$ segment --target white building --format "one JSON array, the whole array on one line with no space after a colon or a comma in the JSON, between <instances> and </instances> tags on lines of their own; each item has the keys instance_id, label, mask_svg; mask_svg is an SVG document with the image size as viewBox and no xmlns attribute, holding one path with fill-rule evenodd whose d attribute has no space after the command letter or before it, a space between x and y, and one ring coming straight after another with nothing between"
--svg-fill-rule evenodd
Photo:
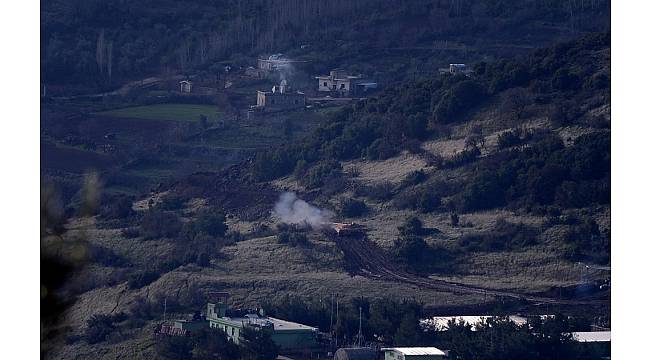
<instances>
[{"instance_id":1,"label":"white building","mask_svg":"<svg viewBox=\"0 0 650 360\"><path fill-rule=\"evenodd\" d=\"M397 347L393 348L382 348L382 352L384 352L384 360L431 360L444 359L448 358L448 353L437 348L433 347Z\"/></svg>"},{"instance_id":2,"label":"white building","mask_svg":"<svg viewBox=\"0 0 650 360\"><path fill-rule=\"evenodd\" d=\"M192 82L188 80L184 80L179 82L180 88L180 92L183 93L191 93L192 91Z\"/></svg>"}]
</instances>

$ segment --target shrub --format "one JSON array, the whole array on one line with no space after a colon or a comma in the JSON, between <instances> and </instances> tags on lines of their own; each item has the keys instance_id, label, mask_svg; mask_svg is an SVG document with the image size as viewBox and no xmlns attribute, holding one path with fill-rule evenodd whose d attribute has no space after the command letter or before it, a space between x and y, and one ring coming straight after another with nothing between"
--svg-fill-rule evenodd
<instances>
[{"instance_id":1,"label":"shrub","mask_svg":"<svg viewBox=\"0 0 650 360\"><path fill-rule=\"evenodd\" d=\"M408 235L399 238L395 243L394 248L394 252L397 257L410 263L416 264L421 262L425 257L428 250L428 246L423 238L418 236Z\"/></svg>"},{"instance_id":2,"label":"shrub","mask_svg":"<svg viewBox=\"0 0 650 360\"><path fill-rule=\"evenodd\" d=\"M332 177L336 177L341 176L341 168L340 164L336 161L330 160L322 161L313 166L306 171L304 176L298 181L307 188L312 189L322 186L325 182L327 178Z\"/></svg>"},{"instance_id":3,"label":"shrub","mask_svg":"<svg viewBox=\"0 0 650 360\"><path fill-rule=\"evenodd\" d=\"M369 159L374 160L381 160L388 159L400 153L400 149L398 146L383 138L381 138L376 140L366 149L365 154Z\"/></svg>"},{"instance_id":4,"label":"shrub","mask_svg":"<svg viewBox=\"0 0 650 360\"><path fill-rule=\"evenodd\" d=\"M227 225L225 222L225 216L219 212L203 211L194 222L199 232L202 232L214 237L223 237L228 229Z\"/></svg>"},{"instance_id":5,"label":"shrub","mask_svg":"<svg viewBox=\"0 0 650 360\"><path fill-rule=\"evenodd\" d=\"M382 182L378 184L372 184L358 187L355 191L355 195L360 196L365 196L371 199L376 200L389 200L393 195L393 185L389 182Z\"/></svg>"},{"instance_id":6,"label":"shrub","mask_svg":"<svg viewBox=\"0 0 650 360\"><path fill-rule=\"evenodd\" d=\"M362 200L358 200L350 198L345 199L341 202L339 211L342 216L347 217L359 217L364 215L368 212L368 208L366 204Z\"/></svg>"},{"instance_id":7,"label":"shrub","mask_svg":"<svg viewBox=\"0 0 650 360\"><path fill-rule=\"evenodd\" d=\"M458 214L454 213L450 214L450 224L455 227L459 225L459 218Z\"/></svg>"},{"instance_id":8,"label":"shrub","mask_svg":"<svg viewBox=\"0 0 650 360\"><path fill-rule=\"evenodd\" d=\"M402 188L419 184L425 181L428 177L426 173L421 170L417 170L410 173L401 181L400 186Z\"/></svg>"},{"instance_id":9,"label":"shrub","mask_svg":"<svg viewBox=\"0 0 650 360\"><path fill-rule=\"evenodd\" d=\"M201 252L196 259L196 264L202 267L208 267L210 264L210 258L209 254L205 252Z\"/></svg>"},{"instance_id":10,"label":"shrub","mask_svg":"<svg viewBox=\"0 0 650 360\"><path fill-rule=\"evenodd\" d=\"M115 327L114 323L123 321L127 318L124 313L120 313L113 315L92 315L87 321L87 327L84 334L85 340L90 344L95 344L106 340L110 334L114 331Z\"/></svg>"},{"instance_id":11,"label":"shrub","mask_svg":"<svg viewBox=\"0 0 650 360\"><path fill-rule=\"evenodd\" d=\"M139 228L135 227L129 227L121 230L121 235L125 237L126 238L136 238L140 236L140 232Z\"/></svg>"},{"instance_id":12,"label":"shrub","mask_svg":"<svg viewBox=\"0 0 650 360\"><path fill-rule=\"evenodd\" d=\"M100 216L107 219L121 219L126 218L134 214L134 210L132 209L133 197L127 196L114 196L116 197L109 198L100 209Z\"/></svg>"},{"instance_id":13,"label":"shrub","mask_svg":"<svg viewBox=\"0 0 650 360\"><path fill-rule=\"evenodd\" d=\"M173 213L156 210L155 209L147 212L141 221L140 228L144 235L151 238L156 238L165 237L172 238L179 234L182 227L182 223L177 215Z\"/></svg>"},{"instance_id":14,"label":"shrub","mask_svg":"<svg viewBox=\"0 0 650 360\"><path fill-rule=\"evenodd\" d=\"M397 228L402 236L413 235L424 235L425 232L423 226L422 221L417 217L409 217L402 225Z\"/></svg>"},{"instance_id":15,"label":"shrub","mask_svg":"<svg viewBox=\"0 0 650 360\"><path fill-rule=\"evenodd\" d=\"M522 132L520 128L517 128L512 130L503 132L504 133L499 134L497 140L497 144L499 149L503 149L514 146L519 145L523 142L523 139L521 138Z\"/></svg>"},{"instance_id":16,"label":"shrub","mask_svg":"<svg viewBox=\"0 0 650 360\"><path fill-rule=\"evenodd\" d=\"M481 151L476 147L471 147L465 149L462 151L453 155L450 159L443 161L443 168L453 168L461 166L469 163L477 159L481 155Z\"/></svg>"},{"instance_id":17,"label":"shrub","mask_svg":"<svg viewBox=\"0 0 650 360\"><path fill-rule=\"evenodd\" d=\"M98 264L105 266L112 267L118 267L125 266L127 262L123 257L117 254L111 249L102 246L96 245L90 245L90 253L92 260Z\"/></svg>"},{"instance_id":18,"label":"shrub","mask_svg":"<svg viewBox=\"0 0 650 360\"><path fill-rule=\"evenodd\" d=\"M461 237L458 242L463 247L471 251L480 250L484 251L511 250L520 249L537 243L537 232L533 228L521 223L511 223L506 221L500 217L492 230L481 233L467 234Z\"/></svg>"},{"instance_id":19,"label":"shrub","mask_svg":"<svg viewBox=\"0 0 650 360\"><path fill-rule=\"evenodd\" d=\"M133 273L128 277L128 286L130 290L139 289L150 284L155 281L160 277L160 273L156 271L149 270L145 271L141 271Z\"/></svg>"},{"instance_id":20,"label":"shrub","mask_svg":"<svg viewBox=\"0 0 650 360\"><path fill-rule=\"evenodd\" d=\"M162 210L171 211L177 210L181 209L184 205L187 199L178 195L174 194L169 194L163 198L159 205Z\"/></svg>"},{"instance_id":21,"label":"shrub","mask_svg":"<svg viewBox=\"0 0 650 360\"><path fill-rule=\"evenodd\" d=\"M291 231L283 231L278 234L277 238L279 243L289 245L293 247L298 246L303 246L309 243L306 234L301 232Z\"/></svg>"},{"instance_id":22,"label":"shrub","mask_svg":"<svg viewBox=\"0 0 650 360\"><path fill-rule=\"evenodd\" d=\"M482 101L486 93L485 88L480 84L472 80L464 80L453 85L442 97L433 110L432 118L434 123L445 124L456 121L470 108Z\"/></svg>"}]
</instances>

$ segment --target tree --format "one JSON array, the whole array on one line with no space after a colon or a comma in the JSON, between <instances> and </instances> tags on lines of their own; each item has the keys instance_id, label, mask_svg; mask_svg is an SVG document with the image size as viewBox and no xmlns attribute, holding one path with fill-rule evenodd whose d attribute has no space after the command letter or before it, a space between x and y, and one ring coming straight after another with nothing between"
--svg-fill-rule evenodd
<instances>
[{"instance_id":1,"label":"tree","mask_svg":"<svg viewBox=\"0 0 650 360\"><path fill-rule=\"evenodd\" d=\"M395 334L395 345L400 346L421 346L422 338L422 330L420 326L418 318L412 313L407 313L403 318Z\"/></svg>"},{"instance_id":2,"label":"tree","mask_svg":"<svg viewBox=\"0 0 650 360\"><path fill-rule=\"evenodd\" d=\"M225 222L225 216L219 212L203 211L194 222L199 232L203 232L211 236L216 237L223 237L225 234L228 228L227 224Z\"/></svg>"},{"instance_id":3,"label":"tree","mask_svg":"<svg viewBox=\"0 0 650 360\"><path fill-rule=\"evenodd\" d=\"M273 341L270 332L263 329L243 328L241 335L242 335L241 344L242 360L275 360L279 351L278 347Z\"/></svg>"},{"instance_id":4,"label":"tree","mask_svg":"<svg viewBox=\"0 0 650 360\"><path fill-rule=\"evenodd\" d=\"M362 200L358 200L350 198L343 200L340 206L340 212L342 216L349 217L358 217L363 215L367 213L368 209L367 205Z\"/></svg>"},{"instance_id":5,"label":"tree","mask_svg":"<svg viewBox=\"0 0 650 360\"><path fill-rule=\"evenodd\" d=\"M397 228L402 236L411 235L424 235L424 230L422 222L418 217L412 216L407 219L402 225Z\"/></svg>"}]
</instances>

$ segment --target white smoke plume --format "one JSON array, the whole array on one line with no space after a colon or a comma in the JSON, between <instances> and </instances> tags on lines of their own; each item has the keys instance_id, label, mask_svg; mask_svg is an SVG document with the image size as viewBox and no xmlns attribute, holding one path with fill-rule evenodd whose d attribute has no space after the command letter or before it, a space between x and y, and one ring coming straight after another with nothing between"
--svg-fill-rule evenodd
<instances>
[{"instance_id":1,"label":"white smoke plume","mask_svg":"<svg viewBox=\"0 0 650 360\"><path fill-rule=\"evenodd\" d=\"M330 225L332 214L330 211L317 208L298 198L294 192L285 192L280 197L274 208L274 212L280 219L283 223L290 224L304 225L308 224L313 228L317 229Z\"/></svg>"}]
</instances>

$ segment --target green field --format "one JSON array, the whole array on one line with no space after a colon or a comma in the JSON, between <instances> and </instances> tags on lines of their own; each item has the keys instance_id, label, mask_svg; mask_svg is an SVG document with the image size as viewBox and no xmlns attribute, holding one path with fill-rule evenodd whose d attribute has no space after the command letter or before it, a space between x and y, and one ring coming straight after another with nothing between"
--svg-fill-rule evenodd
<instances>
[{"instance_id":1,"label":"green field","mask_svg":"<svg viewBox=\"0 0 650 360\"><path fill-rule=\"evenodd\" d=\"M206 105L182 104L157 104L151 105L131 107L107 111L96 113L96 115L104 116L156 120L189 121L199 121L201 115L206 115L210 121L214 121L219 118L220 112L216 106Z\"/></svg>"}]
</instances>

